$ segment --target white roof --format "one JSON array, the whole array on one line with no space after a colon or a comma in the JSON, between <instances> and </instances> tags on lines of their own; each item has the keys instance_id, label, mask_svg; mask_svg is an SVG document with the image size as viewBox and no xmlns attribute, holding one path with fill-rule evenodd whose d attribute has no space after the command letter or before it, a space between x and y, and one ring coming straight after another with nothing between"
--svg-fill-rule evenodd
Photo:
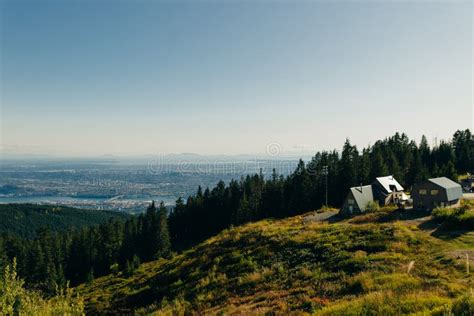
<instances>
[{"instance_id":1,"label":"white roof","mask_svg":"<svg viewBox=\"0 0 474 316\"><path fill-rule=\"evenodd\" d=\"M403 191L404 189L392 175L391 176L381 177L377 177L376 180L384 189L387 193L395 192L389 187L393 186L395 187L395 191Z\"/></svg>"},{"instance_id":2,"label":"white roof","mask_svg":"<svg viewBox=\"0 0 474 316\"><path fill-rule=\"evenodd\" d=\"M365 185L367 186L362 186L354 187L350 188L350 192L351 191L356 202L358 206L361 211L365 211L368 202L374 200L372 186L370 185Z\"/></svg>"}]
</instances>

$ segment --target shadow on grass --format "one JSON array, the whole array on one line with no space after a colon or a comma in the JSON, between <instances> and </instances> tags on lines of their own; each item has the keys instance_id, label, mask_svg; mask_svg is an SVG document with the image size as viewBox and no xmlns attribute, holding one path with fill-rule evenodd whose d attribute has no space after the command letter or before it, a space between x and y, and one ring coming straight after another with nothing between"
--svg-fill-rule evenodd
<instances>
[{"instance_id":1,"label":"shadow on grass","mask_svg":"<svg viewBox=\"0 0 474 316\"><path fill-rule=\"evenodd\" d=\"M432 233L431 235L435 237L440 239L449 241L449 240L457 238L463 235L472 231L473 230L465 229L458 229L448 224L445 223L441 224L437 224L438 226Z\"/></svg>"},{"instance_id":2,"label":"shadow on grass","mask_svg":"<svg viewBox=\"0 0 474 316\"><path fill-rule=\"evenodd\" d=\"M338 214L336 214L331 216L324 221L326 221L330 223L336 223L341 221L345 219L346 218Z\"/></svg>"},{"instance_id":3,"label":"shadow on grass","mask_svg":"<svg viewBox=\"0 0 474 316\"><path fill-rule=\"evenodd\" d=\"M388 212L380 217L377 222L389 222L398 220L401 221L417 220L420 219L427 217L431 215L430 211L421 210L405 209L397 209L391 212Z\"/></svg>"},{"instance_id":4,"label":"shadow on grass","mask_svg":"<svg viewBox=\"0 0 474 316\"><path fill-rule=\"evenodd\" d=\"M422 223L417 227L421 229L421 230L434 231L430 234L433 235L439 227L440 225L440 223L432 219L431 219Z\"/></svg>"}]
</instances>

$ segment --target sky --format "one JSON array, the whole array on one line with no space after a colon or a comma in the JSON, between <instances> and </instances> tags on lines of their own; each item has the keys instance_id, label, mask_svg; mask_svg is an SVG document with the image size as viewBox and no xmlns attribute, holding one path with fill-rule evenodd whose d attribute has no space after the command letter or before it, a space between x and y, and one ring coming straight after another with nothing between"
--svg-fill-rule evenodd
<instances>
[{"instance_id":1,"label":"sky","mask_svg":"<svg viewBox=\"0 0 474 316\"><path fill-rule=\"evenodd\" d=\"M0 66L0 137L2 153L40 154L78 156L174 153L229 154L260 154L301 150L311 151L340 148L346 137L360 148L399 131L418 141L423 133L429 138L450 139L457 129L473 128L473 5L471 1L393 1L200 1L110 1L46 1L0 0L1 19Z\"/></svg>"}]
</instances>

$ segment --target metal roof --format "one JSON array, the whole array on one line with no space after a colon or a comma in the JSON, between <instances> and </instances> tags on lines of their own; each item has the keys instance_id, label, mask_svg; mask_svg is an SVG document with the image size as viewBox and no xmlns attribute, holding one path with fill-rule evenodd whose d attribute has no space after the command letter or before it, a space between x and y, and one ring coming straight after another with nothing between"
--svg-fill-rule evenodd
<instances>
[{"instance_id":1,"label":"metal roof","mask_svg":"<svg viewBox=\"0 0 474 316\"><path fill-rule=\"evenodd\" d=\"M404 189L392 175L391 176L379 177L376 178L376 181L383 187L386 192L386 193L390 193L394 191L389 187L391 186L395 186L397 192L399 191L403 191Z\"/></svg>"},{"instance_id":2,"label":"metal roof","mask_svg":"<svg viewBox=\"0 0 474 316\"><path fill-rule=\"evenodd\" d=\"M445 189L447 193L447 197L448 201L451 201L459 199L462 197L462 189L461 185L445 177L438 177L440 178L435 178L429 179L427 180L444 189Z\"/></svg>"},{"instance_id":3,"label":"metal roof","mask_svg":"<svg viewBox=\"0 0 474 316\"><path fill-rule=\"evenodd\" d=\"M374 200L372 187L371 185L367 185L365 186L359 186L350 188L351 191L358 206L361 211L365 211L365 209L368 203L369 202Z\"/></svg>"}]
</instances>

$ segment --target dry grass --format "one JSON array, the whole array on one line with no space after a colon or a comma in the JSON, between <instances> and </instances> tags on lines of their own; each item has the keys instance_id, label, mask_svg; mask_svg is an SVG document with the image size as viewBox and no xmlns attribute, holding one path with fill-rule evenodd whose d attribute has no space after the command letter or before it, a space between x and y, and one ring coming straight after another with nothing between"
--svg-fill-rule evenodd
<instances>
[{"instance_id":1,"label":"dry grass","mask_svg":"<svg viewBox=\"0 0 474 316\"><path fill-rule=\"evenodd\" d=\"M466 275L464 266L451 257L451 252L464 241L441 240L414 226L407 226L402 222L376 223L352 219L333 224L321 223L303 223L303 218L299 216L283 220L267 220L227 230L192 249L170 259L144 264L129 278L109 276L95 280L92 284L80 286L79 290L85 296L88 310L95 313L138 310L143 313L176 314L187 312L206 314L262 315L271 312L279 314L296 313L338 314L364 313L371 309L387 315L401 313L431 313L453 308L456 301L466 294L473 285L473 274ZM415 264L409 269L412 260ZM389 213L393 210L381 210Z\"/></svg>"}]
</instances>

